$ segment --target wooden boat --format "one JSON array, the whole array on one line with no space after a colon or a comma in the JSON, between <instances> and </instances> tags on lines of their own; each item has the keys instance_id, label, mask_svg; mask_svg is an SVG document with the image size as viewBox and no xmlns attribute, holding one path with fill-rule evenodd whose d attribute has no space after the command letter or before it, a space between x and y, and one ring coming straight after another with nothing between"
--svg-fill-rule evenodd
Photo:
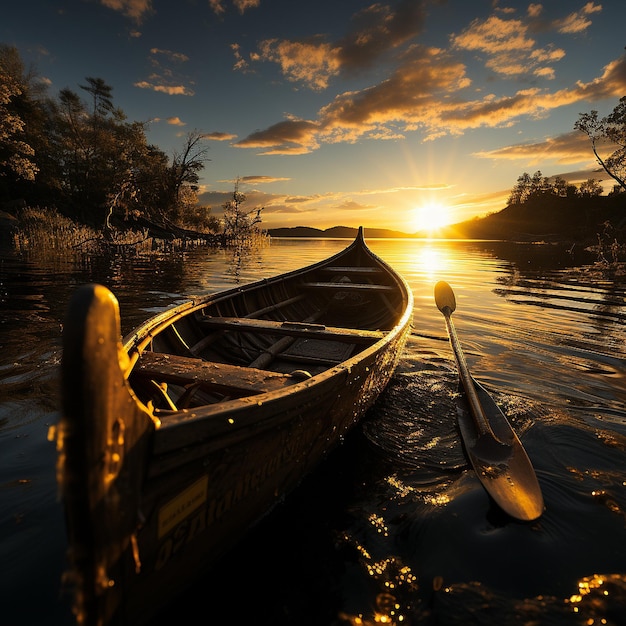
<instances>
[{"instance_id":1,"label":"wooden boat","mask_svg":"<svg viewBox=\"0 0 626 626\"><path fill-rule=\"evenodd\" d=\"M103 285L80 287L70 303L63 331L62 388L62 418L57 429L58 477L66 517L70 570L66 576L73 588L76 619L83 624L144 624L232 546L336 446L376 399L390 379L411 327L413 296L405 281L366 246L361 228L355 240L344 251L309 267L190 301L152 317L121 340L118 302Z\"/></svg>"}]
</instances>

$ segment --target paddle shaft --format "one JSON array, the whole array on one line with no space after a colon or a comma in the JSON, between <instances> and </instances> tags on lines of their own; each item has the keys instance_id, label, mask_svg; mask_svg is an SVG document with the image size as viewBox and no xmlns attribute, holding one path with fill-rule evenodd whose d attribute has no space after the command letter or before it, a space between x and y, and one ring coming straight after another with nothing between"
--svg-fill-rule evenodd
<instances>
[{"instance_id":1,"label":"paddle shaft","mask_svg":"<svg viewBox=\"0 0 626 626\"><path fill-rule=\"evenodd\" d=\"M493 432L477 395L473 380L470 373L453 323L451 317L451 310L447 305L442 311L446 324L449 337L451 343L459 374L477 429L480 435L487 435L497 440L498 439Z\"/></svg>"}]
</instances>

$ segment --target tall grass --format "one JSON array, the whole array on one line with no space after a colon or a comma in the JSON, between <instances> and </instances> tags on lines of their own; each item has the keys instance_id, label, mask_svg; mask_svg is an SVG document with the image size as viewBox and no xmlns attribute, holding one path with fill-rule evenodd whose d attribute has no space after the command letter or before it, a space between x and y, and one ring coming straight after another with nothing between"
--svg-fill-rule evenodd
<instances>
[{"instance_id":1,"label":"tall grass","mask_svg":"<svg viewBox=\"0 0 626 626\"><path fill-rule=\"evenodd\" d=\"M25 207L18 215L18 226L13 231L11 237L14 249L20 253L53 254L57 255L81 253L86 255L105 254L120 255L129 257L141 255L183 252L190 248L209 245L205 239L163 239L150 236L147 230L122 230L112 229L99 231L84 225L79 224L64 216L54 209L34 207ZM270 238L257 229L253 229L244 237L235 237L221 243L225 247L241 250L242 248L255 249L268 244Z\"/></svg>"},{"instance_id":2,"label":"tall grass","mask_svg":"<svg viewBox=\"0 0 626 626\"><path fill-rule=\"evenodd\" d=\"M18 252L67 252L74 251L84 246L86 252L96 251L98 236L96 231L88 227L77 224L52 209L42 209L38 207L28 207L21 210L18 216L18 227L12 232L13 245Z\"/></svg>"}]
</instances>

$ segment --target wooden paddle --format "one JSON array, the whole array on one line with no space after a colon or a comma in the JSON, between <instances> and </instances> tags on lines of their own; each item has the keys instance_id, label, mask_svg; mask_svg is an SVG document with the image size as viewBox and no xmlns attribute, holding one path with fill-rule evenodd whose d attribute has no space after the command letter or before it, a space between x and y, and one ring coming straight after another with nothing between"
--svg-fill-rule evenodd
<instances>
[{"instance_id":1,"label":"wooden paddle","mask_svg":"<svg viewBox=\"0 0 626 626\"><path fill-rule=\"evenodd\" d=\"M444 316L466 403L458 406L458 422L467 455L479 479L488 493L499 506L512 517L525 521L532 521L541 516L544 508L543 498L534 469L520 441L505 416L488 393L472 376L468 368L451 316L456 308L455 294L448 283L441 281L435 285L435 300L438 308Z\"/></svg>"}]
</instances>

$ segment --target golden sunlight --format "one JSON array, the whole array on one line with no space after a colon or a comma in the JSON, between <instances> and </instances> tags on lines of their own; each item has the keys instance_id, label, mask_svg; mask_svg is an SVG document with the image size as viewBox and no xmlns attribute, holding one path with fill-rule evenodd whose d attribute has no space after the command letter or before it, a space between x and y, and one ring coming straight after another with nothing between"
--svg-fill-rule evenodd
<instances>
[{"instance_id":1,"label":"golden sunlight","mask_svg":"<svg viewBox=\"0 0 626 626\"><path fill-rule=\"evenodd\" d=\"M432 236L438 230L447 225L451 222L451 215L448 207L438 202L431 202L414 209L413 218L413 226L416 232L424 233Z\"/></svg>"},{"instance_id":2,"label":"golden sunlight","mask_svg":"<svg viewBox=\"0 0 626 626\"><path fill-rule=\"evenodd\" d=\"M442 255L440 250L429 247L421 248L415 260L415 265L418 269L420 273L426 276L431 277L445 270L447 265L447 260Z\"/></svg>"}]
</instances>

